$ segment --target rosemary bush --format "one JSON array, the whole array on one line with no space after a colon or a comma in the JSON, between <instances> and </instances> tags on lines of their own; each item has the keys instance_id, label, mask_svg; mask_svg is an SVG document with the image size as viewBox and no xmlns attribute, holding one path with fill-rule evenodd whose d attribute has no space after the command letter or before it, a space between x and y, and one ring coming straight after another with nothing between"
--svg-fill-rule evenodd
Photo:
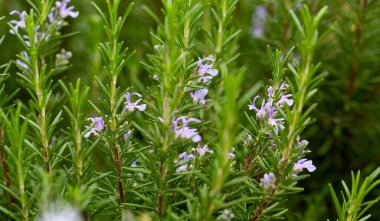
<instances>
[{"instance_id":1,"label":"rosemary bush","mask_svg":"<svg viewBox=\"0 0 380 221\"><path fill-rule=\"evenodd\" d=\"M379 155L371 146L376 146L380 132L377 113L378 72L379 18L379 1L331 1L325 0L311 1L187 0L135 1L110 0L102 1L38 0L16 1L2 0L0 4L0 30L4 35L0 40L2 53L0 69L0 220L86 220L272 220L276 219L299 220L367 220L371 218L371 208L379 199ZM353 173L351 188L342 180L341 198L334 190L337 181L361 168L370 175L361 180L361 172ZM339 157L341 147L347 147L352 156ZM343 165L340 161L355 158L357 153L359 159ZM335 206L334 210L320 204ZM326 197L329 190L332 199Z\"/></svg>"}]
</instances>

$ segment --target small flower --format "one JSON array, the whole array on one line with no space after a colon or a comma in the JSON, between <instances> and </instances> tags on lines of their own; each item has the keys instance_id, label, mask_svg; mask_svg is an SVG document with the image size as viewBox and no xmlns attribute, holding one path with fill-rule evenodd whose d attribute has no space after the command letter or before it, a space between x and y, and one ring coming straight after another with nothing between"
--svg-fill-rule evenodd
<instances>
[{"instance_id":1,"label":"small flower","mask_svg":"<svg viewBox=\"0 0 380 221\"><path fill-rule=\"evenodd\" d=\"M67 17L77 18L79 15L79 11L73 12L74 6L67 7L70 2L70 0L64 0L62 1L58 1L54 4L56 5L48 15L50 23L53 23L57 17L57 25L59 26L61 25L63 21L61 21Z\"/></svg>"},{"instance_id":2,"label":"small flower","mask_svg":"<svg viewBox=\"0 0 380 221\"><path fill-rule=\"evenodd\" d=\"M176 169L176 173L180 173L181 172L187 171L188 165L189 164L185 164L181 166L180 166Z\"/></svg>"},{"instance_id":3,"label":"small flower","mask_svg":"<svg viewBox=\"0 0 380 221\"><path fill-rule=\"evenodd\" d=\"M299 160L295 163L293 167L293 171L297 172L301 172L303 169L307 169L310 172L312 172L316 170L316 167L312 164L312 160L302 159Z\"/></svg>"},{"instance_id":4,"label":"small flower","mask_svg":"<svg viewBox=\"0 0 380 221\"><path fill-rule=\"evenodd\" d=\"M184 159L182 160L186 161L190 159L193 159L194 157L194 155L193 154L189 154L188 156L187 152L185 152L181 153L178 157L178 159Z\"/></svg>"},{"instance_id":5,"label":"small flower","mask_svg":"<svg viewBox=\"0 0 380 221\"><path fill-rule=\"evenodd\" d=\"M190 95L193 99L193 102L199 104L204 104L209 101L212 101L210 100L206 100L205 98L208 93L208 89L199 89L194 92L196 93L190 93Z\"/></svg>"},{"instance_id":6,"label":"small flower","mask_svg":"<svg viewBox=\"0 0 380 221\"><path fill-rule=\"evenodd\" d=\"M235 216L229 209L225 209L225 211L224 209L221 215L220 215L218 220L229 221L231 221Z\"/></svg>"},{"instance_id":7,"label":"small flower","mask_svg":"<svg viewBox=\"0 0 380 221\"><path fill-rule=\"evenodd\" d=\"M273 90L272 86L269 86L267 90L268 96L271 97L273 96Z\"/></svg>"},{"instance_id":8,"label":"small flower","mask_svg":"<svg viewBox=\"0 0 380 221\"><path fill-rule=\"evenodd\" d=\"M279 123L285 120L284 118L273 118L274 113L275 109L276 108L271 108L273 109L269 109L268 114L268 124L274 127L275 129L276 134L277 134L279 127L282 131L285 127L281 124Z\"/></svg>"},{"instance_id":9,"label":"small flower","mask_svg":"<svg viewBox=\"0 0 380 221\"><path fill-rule=\"evenodd\" d=\"M173 124L173 129L175 133L175 137L177 138L192 139L193 143L197 143L201 141L201 137L198 135L197 130L198 129L194 129L187 126L191 122L202 122L198 119L194 118L185 119L187 118L185 116L181 116L172 122Z\"/></svg>"},{"instance_id":10,"label":"small flower","mask_svg":"<svg viewBox=\"0 0 380 221\"><path fill-rule=\"evenodd\" d=\"M213 65L211 64L202 64L206 61L214 61L214 58L210 57L205 57L207 58L199 59L198 63L197 61L198 68L198 72L201 77L198 80L207 85L208 85L212 79L214 77L219 74L217 69L212 69ZM209 75L206 75L207 74Z\"/></svg>"},{"instance_id":11,"label":"small flower","mask_svg":"<svg viewBox=\"0 0 380 221\"><path fill-rule=\"evenodd\" d=\"M56 4L57 8L58 6L58 11L61 18L65 18L69 16L73 18L77 18L79 16L79 12L73 12L74 6L67 7L67 4L70 3L70 0L64 0L62 1L57 1Z\"/></svg>"},{"instance_id":12,"label":"small flower","mask_svg":"<svg viewBox=\"0 0 380 221\"><path fill-rule=\"evenodd\" d=\"M283 82L280 87L280 90L287 90L289 87L289 85L285 82Z\"/></svg>"},{"instance_id":13,"label":"small flower","mask_svg":"<svg viewBox=\"0 0 380 221\"><path fill-rule=\"evenodd\" d=\"M274 174L272 173L265 173L263 177L263 178L260 179L260 182L261 186L265 188L266 189L274 189L276 185L276 178Z\"/></svg>"},{"instance_id":14,"label":"small flower","mask_svg":"<svg viewBox=\"0 0 380 221\"><path fill-rule=\"evenodd\" d=\"M264 26L268 16L268 13L265 7L263 6L257 6L254 14L252 17L252 21L253 25L251 33L252 33L253 37L258 38L259 38L263 37L265 29L264 30Z\"/></svg>"},{"instance_id":15,"label":"small flower","mask_svg":"<svg viewBox=\"0 0 380 221\"><path fill-rule=\"evenodd\" d=\"M137 162L139 161L136 160L131 163L131 167L137 167Z\"/></svg>"},{"instance_id":16,"label":"small flower","mask_svg":"<svg viewBox=\"0 0 380 221\"><path fill-rule=\"evenodd\" d=\"M256 117L262 120L265 119L266 111L269 109L273 102L272 99L269 99L268 103L265 103L265 99L263 99L262 104L260 109L257 108L255 104L257 99L261 96L257 95L253 100L251 105L248 105L250 111L251 110L255 110L256 112Z\"/></svg>"},{"instance_id":17,"label":"small flower","mask_svg":"<svg viewBox=\"0 0 380 221\"><path fill-rule=\"evenodd\" d=\"M146 108L146 104L137 105L142 100L141 98L142 96L138 93L133 93L127 92L125 96L126 101L125 104L125 109L127 109L129 111L135 111L133 110L138 109L140 111L144 111ZM134 94L135 95L140 98L139 99L133 103L131 102L131 98Z\"/></svg>"},{"instance_id":18,"label":"small flower","mask_svg":"<svg viewBox=\"0 0 380 221\"><path fill-rule=\"evenodd\" d=\"M26 28L26 15L27 15L26 11L22 11L21 14L19 11L13 10L15 11L10 12L10 15L14 15L15 14L19 15L20 20L19 21L15 20L11 20L10 23L16 26L13 26L14 29L11 29L10 32L11 34L15 34L15 31L18 32L18 28Z\"/></svg>"},{"instance_id":19,"label":"small flower","mask_svg":"<svg viewBox=\"0 0 380 221\"><path fill-rule=\"evenodd\" d=\"M129 137L132 131L130 130L128 130L123 136L124 140L128 140Z\"/></svg>"},{"instance_id":20,"label":"small flower","mask_svg":"<svg viewBox=\"0 0 380 221\"><path fill-rule=\"evenodd\" d=\"M78 211L74 208L70 206L64 205L58 205L56 203L49 207L52 207L47 211L43 212L39 218L36 220L41 221L69 221L67 220L74 221L82 221L82 219Z\"/></svg>"},{"instance_id":21,"label":"small flower","mask_svg":"<svg viewBox=\"0 0 380 221\"><path fill-rule=\"evenodd\" d=\"M286 95L282 95L280 99L277 103L279 106L284 106L285 102L289 107L293 105L294 102L293 99L289 99L292 95L293 94L288 94Z\"/></svg>"},{"instance_id":22,"label":"small flower","mask_svg":"<svg viewBox=\"0 0 380 221\"><path fill-rule=\"evenodd\" d=\"M16 64L20 67L26 70L30 69L29 66L30 65L26 63L20 59L16 59ZM21 54L22 57L29 62L30 62L30 58L27 52L26 51L22 51Z\"/></svg>"},{"instance_id":23,"label":"small flower","mask_svg":"<svg viewBox=\"0 0 380 221\"><path fill-rule=\"evenodd\" d=\"M208 145L206 145L202 148L200 144L199 143L196 149L196 152L200 155L198 156L203 156L207 153L213 154L214 153L212 149L211 151L208 147Z\"/></svg>"},{"instance_id":24,"label":"small flower","mask_svg":"<svg viewBox=\"0 0 380 221\"><path fill-rule=\"evenodd\" d=\"M86 138L87 138L92 134L96 135L94 136L99 136L98 131L102 131L105 127L105 121L101 118L103 117L96 117L92 118L88 118L94 125L89 132L88 132L83 136ZM91 127L90 126L86 126L87 129Z\"/></svg>"},{"instance_id":25,"label":"small flower","mask_svg":"<svg viewBox=\"0 0 380 221\"><path fill-rule=\"evenodd\" d=\"M56 66L63 66L69 64L69 60L72 56L72 53L69 51L64 50L66 49L61 49L60 54L59 52L56 56Z\"/></svg>"},{"instance_id":26,"label":"small flower","mask_svg":"<svg viewBox=\"0 0 380 221\"><path fill-rule=\"evenodd\" d=\"M235 152L234 154L235 149L233 146L231 151L228 155L228 159L232 159L235 158Z\"/></svg>"}]
</instances>

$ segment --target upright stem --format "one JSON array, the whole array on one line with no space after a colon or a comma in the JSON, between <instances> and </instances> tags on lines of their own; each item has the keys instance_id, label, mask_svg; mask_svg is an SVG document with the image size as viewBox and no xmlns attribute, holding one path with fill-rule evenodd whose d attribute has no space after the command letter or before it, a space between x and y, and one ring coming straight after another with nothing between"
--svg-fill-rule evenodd
<instances>
[{"instance_id":1,"label":"upright stem","mask_svg":"<svg viewBox=\"0 0 380 221\"><path fill-rule=\"evenodd\" d=\"M4 129L0 128L0 163L2 167L4 179L4 185L8 188L10 188L11 184L11 180L9 176L9 168L8 164L6 160L5 152L3 150L3 130ZM9 194L7 194L8 203L10 206L13 202L13 197Z\"/></svg>"}]
</instances>

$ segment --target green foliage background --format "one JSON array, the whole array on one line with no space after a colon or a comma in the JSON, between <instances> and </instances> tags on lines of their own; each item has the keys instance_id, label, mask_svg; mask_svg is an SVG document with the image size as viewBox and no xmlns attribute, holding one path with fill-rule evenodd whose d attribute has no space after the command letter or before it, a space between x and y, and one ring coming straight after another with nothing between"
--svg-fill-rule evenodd
<instances>
[{"instance_id":1,"label":"green foliage background","mask_svg":"<svg viewBox=\"0 0 380 221\"><path fill-rule=\"evenodd\" d=\"M362 170L363 174L367 174L380 164L380 17L380 0L311 0L307 1L289 0L280 1L272 0L240 0L236 9L233 25L242 31L240 37L240 53L239 64L247 67L242 91L246 91L254 84L260 81L266 83L270 76L271 67L266 52L266 44L287 52L297 39L294 34L296 30L287 9L295 9L300 3L308 3L314 12L324 5L329 5L329 14L323 21L323 30L332 29L317 49L316 61L322 62L322 70L327 71L328 76L320 87L317 97L318 107L314 114L316 122L306 131L312 153L311 158L318 169L300 185L305 187L305 192L291 197L288 206L287 220L324 220L328 217L335 217L327 186L328 181L338 186L341 179L347 179L351 170ZM62 31L66 33L76 32L75 36L64 41L63 47L73 52L72 67L61 76L65 82L70 82L79 77L86 84L91 86L90 98L101 96L93 76L100 76L101 64L97 47L104 39L101 20L89 0L77 0L72 2L80 13L79 18L71 21L71 25ZM147 60L146 54L152 50L149 32L155 29L155 22L142 8L148 7L159 15L161 4L159 0L135 0L136 4L129 17L121 37L131 49L136 51L120 81L122 87L135 86L138 91L145 91L149 85L148 77L140 62ZM9 34L9 27L3 21L0 26L0 34L7 35L1 48L0 65L16 58L15 55L20 52L21 48L16 39ZM263 5L270 14L265 25L265 36L259 39L252 37L252 18L258 5ZM9 22L9 12L15 9L20 10L29 8L25 0L2 0L0 4L0 17L5 16ZM7 90L13 91L19 87L16 81L16 76L12 75L7 82ZM380 220L380 211L374 207L371 211L373 220ZM19 91L18 99L28 99L26 91ZM373 196L380 195L380 190L373 190ZM107 166L107 163L99 162L96 167ZM104 1L94 0L99 5L104 7ZM16 68L13 64L9 72L16 73ZM203 20L205 28L209 25L207 19ZM126 6L131 2L127 0L122 2Z\"/></svg>"}]
</instances>

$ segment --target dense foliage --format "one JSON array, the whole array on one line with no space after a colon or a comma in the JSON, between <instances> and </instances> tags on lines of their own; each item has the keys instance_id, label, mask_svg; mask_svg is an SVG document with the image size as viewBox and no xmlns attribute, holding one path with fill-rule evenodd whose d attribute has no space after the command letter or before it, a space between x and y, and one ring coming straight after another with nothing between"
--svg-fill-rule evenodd
<instances>
[{"instance_id":1,"label":"dense foliage","mask_svg":"<svg viewBox=\"0 0 380 221\"><path fill-rule=\"evenodd\" d=\"M373 207L380 199L379 158L378 144L380 132L379 102L380 72L380 0L289 0L283 1L259 0L139 0L135 2L116 0L99 1L41 0L0 0L0 51L0 142L0 220L258 220L286 219L291 220L355 220L380 219L380 213Z\"/></svg>"}]
</instances>

